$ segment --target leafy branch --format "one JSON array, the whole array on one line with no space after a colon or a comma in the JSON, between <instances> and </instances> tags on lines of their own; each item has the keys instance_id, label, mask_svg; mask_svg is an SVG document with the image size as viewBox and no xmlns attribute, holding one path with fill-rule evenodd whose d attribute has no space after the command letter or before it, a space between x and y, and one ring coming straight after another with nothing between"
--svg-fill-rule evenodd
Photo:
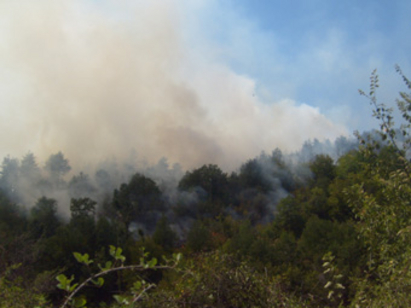
<instances>
[{"instance_id":1,"label":"leafy branch","mask_svg":"<svg viewBox=\"0 0 411 308\"><path fill-rule=\"evenodd\" d=\"M114 258L115 262L107 261L104 266L98 265L100 271L92 275L81 283L72 283L74 279L74 274L69 278L63 274L57 276L56 278L59 282L57 287L67 292L68 296L60 308L65 308L70 304L74 307L85 307L87 302L85 298L75 298L78 292L89 285L93 285L99 287L103 286L104 282L104 278L101 277L114 272L130 270L144 271L150 269L158 270L175 268L181 259L181 254L173 254L173 258L170 260L163 258L167 261L165 265L157 265L157 258L152 258L147 261L148 253L143 250L142 249L143 255L140 259L140 263L136 265L123 265L126 259L122 254L122 249L110 245L110 255ZM127 297L118 295L113 296L117 302L128 305L141 299L144 294L149 290L156 286L153 284L147 284L143 279L134 283L133 287L131 289L133 295L131 299ZM77 261L89 267L94 261L90 259L88 254L82 254L75 252L73 254Z\"/></svg>"},{"instance_id":2,"label":"leafy branch","mask_svg":"<svg viewBox=\"0 0 411 308\"><path fill-rule=\"evenodd\" d=\"M393 108L389 108L383 103L378 102L376 93L379 86L379 80L376 68L371 74L370 79L370 87L368 95L363 90L359 90L360 95L365 96L370 102L373 108L373 117L380 121L380 129L379 133L383 141L385 141L395 149L399 156L400 160L407 175L411 178L411 167L407 157L410 153L411 149L411 94L404 92L400 92L400 97L402 98L396 100L397 107L401 114L403 121L399 126L395 127L395 124L393 114ZM396 64L395 68L397 72L402 78L407 88L411 91L411 82L403 73L400 67ZM374 145L377 149L379 147L374 140ZM361 143L366 143L363 139ZM358 132L356 137L359 137Z\"/></svg>"},{"instance_id":3,"label":"leafy branch","mask_svg":"<svg viewBox=\"0 0 411 308\"><path fill-rule=\"evenodd\" d=\"M383 140L384 141L388 139L397 150L399 150L396 140L396 131L394 128L394 122L392 114L393 112L393 108L389 108L383 103L379 103L377 100L376 92L379 87L379 79L376 68L371 74L370 79L370 89L367 95L363 90L359 90L360 95L364 96L369 99L370 103L373 107L373 117L380 121L380 133Z\"/></svg>"},{"instance_id":4,"label":"leafy branch","mask_svg":"<svg viewBox=\"0 0 411 308\"><path fill-rule=\"evenodd\" d=\"M341 300L343 294L342 292L345 288L340 281L343 277L339 272L337 268L334 264L335 257L329 252L324 255L322 260L324 261L323 266L324 269L323 274L328 276L328 280L324 287L328 292L327 298L331 301L337 301Z\"/></svg>"}]
</instances>

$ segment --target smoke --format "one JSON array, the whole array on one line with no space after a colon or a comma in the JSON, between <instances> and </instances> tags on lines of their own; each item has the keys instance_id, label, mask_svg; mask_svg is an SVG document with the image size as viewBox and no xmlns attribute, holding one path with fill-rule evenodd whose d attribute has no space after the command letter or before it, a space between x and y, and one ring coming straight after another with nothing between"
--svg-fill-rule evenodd
<instances>
[{"instance_id":1,"label":"smoke","mask_svg":"<svg viewBox=\"0 0 411 308\"><path fill-rule=\"evenodd\" d=\"M193 168L205 163L215 163L227 170L233 170L248 158L256 156L263 150L270 151L276 147L291 151L298 149L305 140L316 138L334 138L345 133L344 129L330 122L318 109L286 99L278 102L264 102L256 92L256 82L251 77L237 74L233 69L215 58L210 50L210 42L202 43L202 36L206 41L207 33L195 32L196 40L190 41L194 30L190 27L203 6L214 5L219 2L204 3L200 1L89 1L65 0L13 1L5 0L0 3L0 98L2 109L0 117L0 139L3 151L0 155L21 156L31 150L43 161L52 153L62 151L76 171L92 162L99 162L115 156L119 161L129 159L130 152L133 148L140 158L154 164L165 155L170 163L179 163L185 168Z\"/></svg>"}]
</instances>

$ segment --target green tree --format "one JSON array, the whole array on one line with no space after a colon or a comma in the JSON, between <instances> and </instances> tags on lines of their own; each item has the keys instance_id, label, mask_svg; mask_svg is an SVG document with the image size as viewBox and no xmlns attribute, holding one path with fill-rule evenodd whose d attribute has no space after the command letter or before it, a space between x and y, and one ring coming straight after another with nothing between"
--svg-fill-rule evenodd
<instances>
[{"instance_id":1,"label":"green tree","mask_svg":"<svg viewBox=\"0 0 411 308\"><path fill-rule=\"evenodd\" d=\"M61 224L61 223L57 216L57 200L51 199L45 197L41 197L37 202L30 212L29 226L29 230L34 238L47 237L54 235L56 230Z\"/></svg>"},{"instance_id":2,"label":"green tree","mask_svg":"<svg viewBox=\"0 0 411 308\"><path fill-rule=\"evenodd\" d=\"M32 242L26 233L27 225L27 220L21 209L14 203L0 190L0 274L8 268L11 264L16 264L25 260L31 259L31 255L30 250L32 246Z\"/></svg>"},{"instance_id":3,"label":"green tree","mask_svg":"<svg viewBox=\"0 0 411 308\"><path fill-rule=\"evenodd\" d=\"M21 210L18 205L11 201L9 197L0 189L0 236L4 236L7 237L12 235L16 235L24 231L26 227L26 221Z\"/></svg>"},{"instance_id":4,"label":"green tree","mask_svg":"<svg viewBox=\"0 0 411 308\"><path fill-rule=\"evenodd\" d=\"M288 232L292 232L296 238L299 238L301 235L305 226L306 220L302 209L303 197L302 193L297 191L294 196L289 196L281 200L277 207L274 223L280 229Z\"/></svg>"},{"instance_id":5,"label":"green tree","mask_svg":"<svg viewBox=\"0 0 411 308\"><path fill-rule=\"evenodd\" d=\"M83 242L83 245L87 245L89 247L88 250L94 251L96 247L95 211L95 207L97 203L93 200L89 198L81 198L77 199L73 198L72 197L70 206L71 216L70 224L67 227L74 233L81 234L78 242Z\"/></svg>"},{"instance_id":6,"label":"green tree","mask_svg":"<svg viewBox=\"0 0 411 308\"><path fill-rule=\"evenodd\" d=\"M20 177L19 170L19 163L18 159L12 158L8 156L4 158L2 164L1 168L0 187L3 191L12 200L16 202L20 202L18 191L19 175Z\"/></svg>"},{"instance_id":7,"label":"green tree","mask_svg":"<svg viewBox=\"0 0 411 308\"><path fill-rule=\"evenodd\" d=\"M20 168L20 172L21 176L30 182L34 184L35 182L39 181L41 177L41 173L40 169L37 164L35 157L33 153L30 152L25 155L21 161Z\"/></svg>"},{"instance_id":8,"label":"green tree","mask_svg":"<svg viewBox=\"0 0 411 308\"><path fill-rule=\"evenodd\" d=\"M178 187L182 190L191 190L200 187L204 190L206 194L205 199L212 202L216 201L220 201L224 202L227 197L227 184L228 186L227 175L216 165L205 165L200 168L194 170L191 172L187 172L180 181Z\"/></svg>"},{"instance_id":9,"label":"green tree","mask_svg":"<svg viewBox=\"0 0 411 308\"><path fill-rule=\"evenodd\" d=\"M256 238L256 233L253 229L250 222L246 220L241 223L237 231L230 240L226 244L228 252L235 254L239 256L245 256L249 255L250 249L254 242Z\"/></svg>"},{"instance_id":10,"label":"green tree","mask_svg":"<svg viewBox=\"0 0 411 308\"><path fill-rule=\"evenodd\" d=\"M169 250L173 248L177 239L177 235L176 234L171 228L166 217L166 216L163 215L157 223L156 228L154 232L153 237L154 242L162 247L167 250Z\"/></svg>"},{"instance_id":11,"label":"green tree","mask_svg":"<svg viewBox=\"0 0 411 308\"><path fill-rule=\"evenodd\" d=\"M411 303L411 261L411 249L409 243L411 239L411 209L410 205L411 195L411 166L407 157L411 142L410 130L411 126L411 95L401 91L397 105L402 117L402 123L396 127L394 122L393 109L377 101L376 91L379 86L378 77L375 70L371 76L371 81L369 94L361 93L368 98L373 109L373 116L380 122L380 135L382 140L387 142L390 148L380 148L385 145L374 139L368 140L360 139L364 145L362 149L363 155L374 163L369 171L367 185L360 183L353 185L347 192L349 200L358 221L357 230L364 242L367 253L367 265L364 275L355 281L357 291L354 304L370 307L409 307ZM411 90L411 83L403 74L398 66L396 69L403 79L408 89ZM393 148L396 155L391 155Z\"/></svg>"},{"instance_id":12,"label":"green tree","mask_svg":"<svg viewBox=\"0 0 411 308\"><path fill-rule=\"evenodd\" d=\"M330 156L321 154L315 156L314 160L309 163L310 170L312 171L314 177L314 181L315 185L321 187L326 188L331 181L335 178L336 174L336 168L334 164L333 160Z\"/></svg>"},{"instance_id":13,"label":"green tree","mask_svg":"<svg viewBox=\"0 0 411 308\"><path fill-rule=\"evenodd\" d=\"M71 197L76 198L83 198L92 196L96 191L96 189L92 184L87 174L80 172L78 176L73 176L68 185L69 193Z\"/></svg>"},{"instance_id":14,"label":"green tree","mask_svg":"<svg viewBox=\"0 0 411 308\"><path fill-rule=\"evenodd\" d=\"M45 170L49 173L50 178L57 183L61 182L63 177L71 170L71 166L69 165L69 161L65 158L62 152L57 152L59 153L55 154L50 155L50 156L46 162L45 166Z\"/></svg>"},{"instance_id":15,"label":"green tree","mask_svg":"<svg viewBox=\"0 0 411 308\"><path fill-rule=\"evenodd\" d=\"M163 209L163 202L161 192L156 183L151 179L138 173L133 176L128 184L122 184L119 189L114 191L112 206L117 213L117 217L125 226L128 231L132 221L137 221L148 224L154 223L153 217L149 213Z\"/></svg>"},{"instance_id":16,"label":"green tree","mask_svg":"<svg viewBox=\"0 0 411 308\"><path fill-rule=\"evenodd\" d=\"M211 235L209 230L202 221L198 220L196 220L192 225L188 234L186 244L189 249L195 252L199 252L204 250L208 250L210 247Z\"/></svg>"},{"instance_id":17,"label":"green tree","mask_svg":"<svg viewBox=\"0 0 411 308\"><path fill-rule=\"evenodd\" d=\"M272 186L270 182L264 172L263 166L259 163L257 159L252 159L254 160L250 160L241 166L239 175L240 183L243 188L254 188L262 192L267 192L271 190Z\"/></svg>"},{"instance_id":18,"label":"green tree","mask_svg":"<svg viewBox=\"0 0 411 308\"><path fill-rule=\"evenodd\" d=\"M97 202L87 197L85 198L72 198L71 201L70 208L72 219L74 219L82 217L89 217L93 219L95 215Z\"/></svg>"}]
</instances>

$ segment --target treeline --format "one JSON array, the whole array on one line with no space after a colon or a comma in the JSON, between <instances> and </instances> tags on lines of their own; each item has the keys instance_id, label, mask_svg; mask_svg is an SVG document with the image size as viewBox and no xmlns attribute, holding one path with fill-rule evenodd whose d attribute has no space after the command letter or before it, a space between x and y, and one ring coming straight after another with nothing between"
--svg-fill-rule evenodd
<instances>
[{"instance_id":1,"label":"treeline","mask_svg":"<svg viewBox=\"0 0 411 308\"><path fill-rule=\"evenodd\" d=\"M178 178L182 171L176 167L170 169L164 159L156 166L134 173L126 183L116 184L124 178L116 168L98 169L93 178L83 173L74 176L67 182L64 178L71 169L69 162L61 152L50 156L43 168L39 167L32 153L27 154L22 160L6 157L3 161L0 182L1 194L0 207L1 245L2 249L1 272L5 273L15 264L21 264L10 275L11 283L21 279L22 289L29 288L32 292L46 295L54 303L61 301L63 296L56 288L55 276L60 273L71 273L82 278L81 267L73 257L73 252L87 253L98 261L108 258L108 246L123 247L128 261L136 261L139 257L139 248L143 247L158 259L175 251L182 251L186 257L221 251L230 255L239 262L250 258L254 259L252 265L262 269L282 263L273 244L283 245L282 240L297 242L302 235L306 223L313 217L342 222L350 218L350 209L330 205L328 210L322 210L314 205L319 201L307 196L311 189L317 190L321 200L329 197L327 185L337 176L334 161L329 155L317 155L325 149L342 151L358 147L357 142L340 137L335 146L330 143L306 142L300 152L285 157L278 148L270 155L263 154L244 163L239 170L228 175L216 165L206 165L187 172ZM103 288L100 292L107 294L121 287L113 282L109 290ZM309 203L302 211L290 205L296 202L301 206L304 199ZM284 255L284 260L290 261L297 251L290 246L290 255ZM301 215L297 217L287 214L288 209Z\"/></svg>"},{"instance_id":2,"label":"treeline","mask_svg":"<svg viewBox=\"0 0 411 308\"><path fill-rule=\"evenodd\" d=\"M198 217L230 214L236 218L248 218L254 223L272 221L273 211L278 201L288 195L298 186L304 185L311 176L308 164L318 154L329 153L335 159L345 152L358 147L358 142L341 137L333 144L328 141L322 143L317 140L305 142L300 152L285 156L278 148L269 155L263 153L259 156L244 163L237 172L227 174L216 165L206 165L197 169L183 173L180 166L176 165L170 167L166 159L161 159L156 165L142 168L129 163L123 165L113 162L106 162L98 165L94 174L79 173L66 180L71 168L69 161L61 152L51 155L40 168L33 153L29 153L21 159L5 157L1 166L0 189L9 200L30 214L31 209L39 202L40 198L53 199L57 204L56 216L66 222L70 219L73 200L89 198L94 203L94 215L108 217L121 216L128 228L139 229L151 235L160 216L166 215L180 236L184 236L187 227Z\"/></svg>"},{"instance_id":3,"label":"treeline","mask_svg":"<svg viewBox=\"0 0 411 308\"><path fill-rule=\"evenodd\" d=\"M11 307L170 307L411 307L411 205L411 166L409 160L411 109L411 97L402 92L398 105L405 121L399 128L394 126L392 110L377 102L375 94L379 79L373 73L369 97L376 118L381 121L381 131L368 136L358 136L359 145L339 138L340 150L336 151L327 144L321 144L325 154L316 151L315 142L305 143L302 152L287 156L276 150L270 155L264 154L243 164L237 172L227 174L215 165L206 165L177 176L181 170L177 167L169 168L164 159L159 165L163 173L154 168L133 172L124 182L116 171L99 169L93 178L81 173L67 182L63 179L70 167L63 153L53 154L42 169L38 167L31 153L20 161L9 158L4 159L0 184L0 306ZM64 202L68 204L66 212L59 210ZM411 84L399 71L410 90ZM34 204L24 203L35 197Z\"/></svg>"},{"instance_id":4,"label":"treeline","mask_svg":"<svg viewBox=\"0 0 411 308\"><path fill-rule=\"evenodd\" d=\"M3 172L0 204L1 270L2 298L18 307L33 307L43 297L46 302L56 306L63 301L65 293L56 288L58 274L74 275L78 280L85 279L89 273L73 256L73 252L87 253L98 264L110 259L109 246L123 247L127 262L138 265L142 247L159 260L177 251L184 255L184 267L177 272L151 271L144 273L144 279L157 285L139 305L173 307L234 307L242 301L244 308L253 305L260 307L287 306L336 306L361 301L361 291L366 294L371 282L379 286L381 266L389 266L384 274L389 275L399 264L407 259L403 256L395 263L387 263L386 254L397 259L393 246L401 229L396 216L379 226L366 215L374 215L377 221L382 212L373 206L384 206L393 198L405 199L411 188L388 195L387 188L391 183L393 174L403 169L402 156L390 145L377 150L363 149L350 151L335 161L329 155L316 155L308 163L293 165L286 161L279 150L246 162L238 172L228 175L215 165L206 165L188 172L178 181L176 189L171 192L170 187L162 191L159 184L147 176L137 173L98 203L92 197L95 189L86 175L75 176L66 184L62 178L62 171L41 179L39 183L54 191L68 190L70 194L70 215L67 220L58 213L58 201L46 196L40 197L33 206L24 209L18 188L8 185L7 179L12 173ZM96 307L99 302L112 303L112 294L126 290L136 277L133 273L121 273L108 278L100 289L85 289L82 295L88 297L88 307ZM406 207L398 213L406 226L409 211ZM17 166L22 174L28 164L23 159ZM325 261L333 270L326 273ZM66 161L60 152L60 162ZM407 230L401 236L408 237ZM14 302L17 297L21 304Z\"/></svg>"}]
</instances>

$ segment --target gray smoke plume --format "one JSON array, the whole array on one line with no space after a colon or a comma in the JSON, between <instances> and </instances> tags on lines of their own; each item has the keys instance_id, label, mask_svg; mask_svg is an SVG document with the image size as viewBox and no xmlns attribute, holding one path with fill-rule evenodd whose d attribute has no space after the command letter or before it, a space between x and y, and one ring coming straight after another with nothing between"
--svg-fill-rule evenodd
<instances>
[{"instance_id":1,"label":"gray smoke plume","mask_svg":"<svg viewBox=\"0 0 411 308\"><path fill-rule=\"evenodd\" d=\"M112 157L122 161L128 159L131 149L135 149L138 157L154 164L165 155L171 164L179 163L185 168L197 167L205 163L216 163L226 170L233 170L246 159L278 147L286 151L297 150L306 139L332 139L346 132L343 128L333 124L315 108L286 99L279 102L263 102L256 93L256 82L250 77L239 75L227 66L213 59L201 45L201 33L197 33L196 46L191 46L186 34L194 15L199 13L189 1L94 1L66 0L12 1L0 1L0 97L2 112L0 116L0 141L2 145L1 158L8 154L19 157L31 150L44 163L50 153L61 151L69 158L74 170L83 170L87 164L100 162Z\"/></svg>"}]
</instances>

